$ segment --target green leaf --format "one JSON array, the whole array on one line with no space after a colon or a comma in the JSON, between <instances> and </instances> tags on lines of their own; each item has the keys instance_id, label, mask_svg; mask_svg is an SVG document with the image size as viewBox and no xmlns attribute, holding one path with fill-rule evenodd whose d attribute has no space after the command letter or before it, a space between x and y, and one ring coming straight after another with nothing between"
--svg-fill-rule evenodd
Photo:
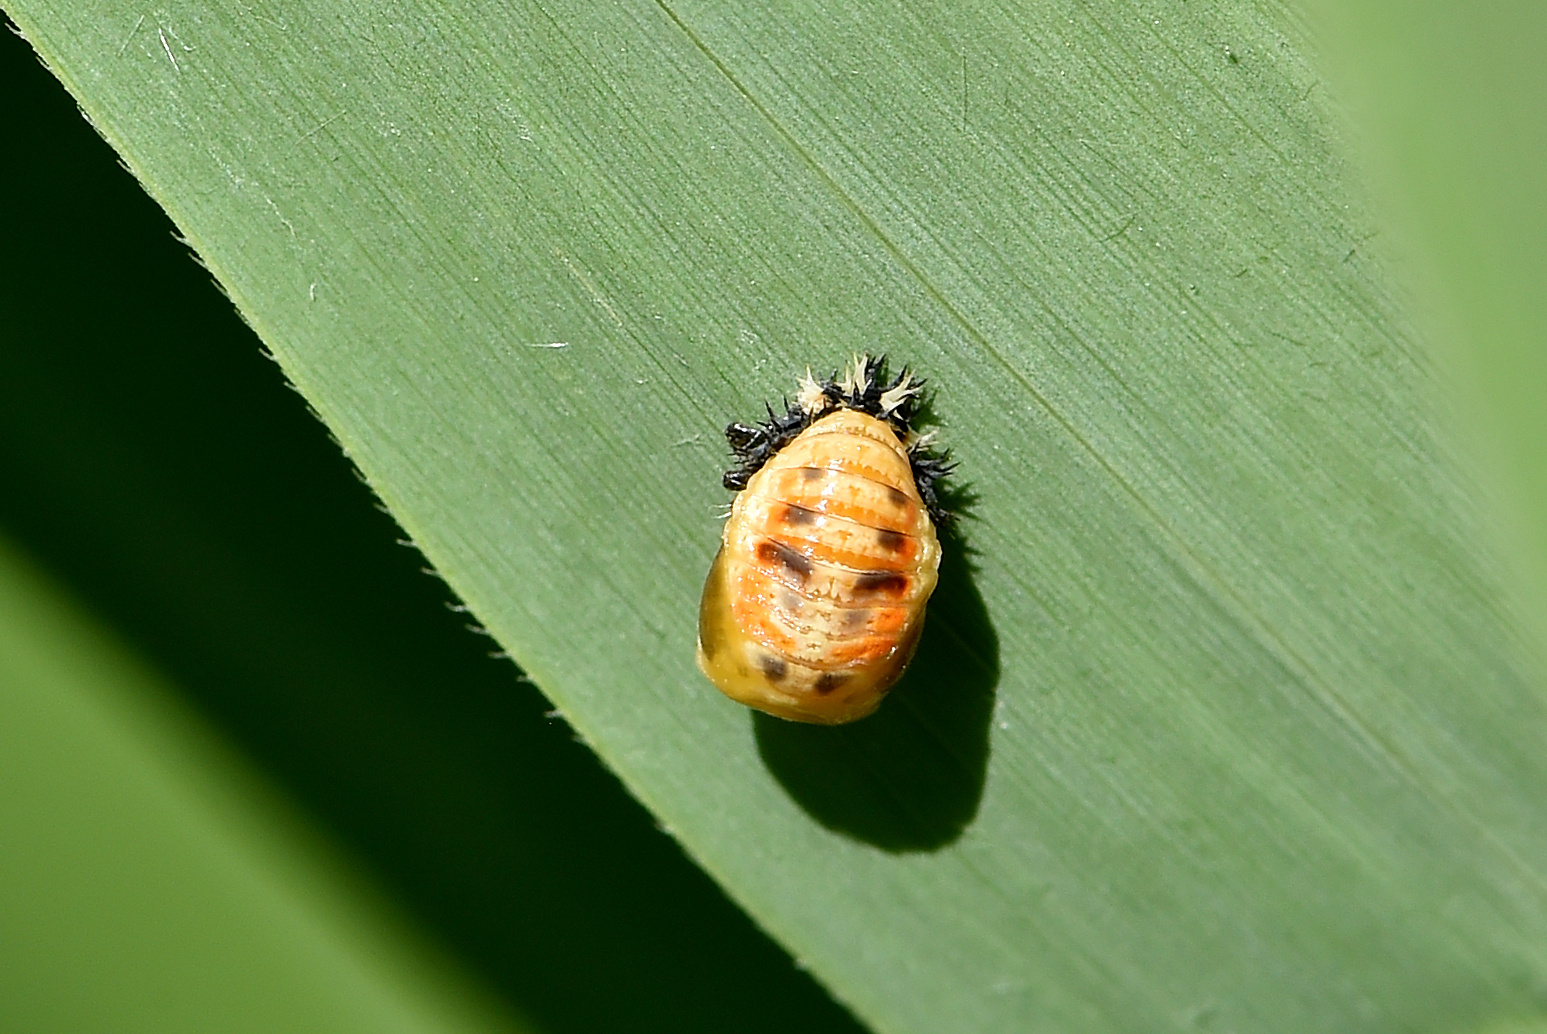
<instances>
[{"instance_id":1,"label":"green leaf","mask_svg":"<svg viewBox=\"0 0 1547 1034\"><path fill-rule=\"evenodd\" d=\"M449 606L448 592L401 537L230 305L174 237L171 226L20 38L0 32L0 95L12 101L11 162L0 163L0 194L27 199L6 224L25 248L0 250L0 322L7 334L0 365L0 527L163 675L180 698L312 821L466 970L549 1034L603 1030L703 1032L853 1031L855 1023L696 868L561 721L543 717L552 705ZM103 899L103 923L135 903ZM169 1001L199 989L180 983Z\"/></svg>"},{"instance_id":2,"label":"green leaf","mask_svg":"<svg viewBox=\"0 0 1547 1034\"><path fill-rule=\"evenodd\" d=\"M0 797L0 1019L7 1030L485 1032L530 1030L411 929L399 914L173 698L167 687L0 540Z\"/></svg>"},{"instance_id":3,"label":"green leaf","mask_svg":"<svg viewBox=\"0 0 1547 1034\"><path fill-rule=\"evenodd\" d=\"M1540 1013L1547 974L1546 700L1524 667L1469 491L1428 408L1434 385L1345 162L1346 146L1303 30L1278 8L858 3L840 9L640 4L394 11L358 6L286 10L93 8L91 16L25 0L11 7L23 29L190 240L404 526L482 621L688 850L844 1001L880 1030L1479 1029ZM706 686L691 665L696 594L716 541L720 426L856 350L886 350L932 378L938 424L974 497L914 671L878 717L849 729L804 729L754 719Z\"/></svg>"}]
</instances>

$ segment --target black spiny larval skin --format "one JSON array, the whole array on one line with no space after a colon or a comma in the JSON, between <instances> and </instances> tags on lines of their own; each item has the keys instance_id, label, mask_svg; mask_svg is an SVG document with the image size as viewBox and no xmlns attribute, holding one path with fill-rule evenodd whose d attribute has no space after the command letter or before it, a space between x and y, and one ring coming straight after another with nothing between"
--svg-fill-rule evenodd
<instances>
[{"instance_id":1,"label":"black spiny larval skin","mask_svg":"<svg viewBox=\"0 0 1547 1034\"><path fill-rule=\"evenodd\" d=\"M852 409L886 422L906 446L918 492L937 528L950 525L952 516L940 497L939 484L954 468L947 453L938 453L931 448L929 435L918 435L911 427L924 382L914 378L906 366L889 383L886 378L887 357L857 356L840 376L837 371L819 382L806 373L794 404L785 399L785 412L780 414L767 404L767 419L757 424L731 423L724 432L737 464L723 476L723 485L733 491L740 491L764 464L824 415L838 409Z\"/></svg>"}]
</instances>

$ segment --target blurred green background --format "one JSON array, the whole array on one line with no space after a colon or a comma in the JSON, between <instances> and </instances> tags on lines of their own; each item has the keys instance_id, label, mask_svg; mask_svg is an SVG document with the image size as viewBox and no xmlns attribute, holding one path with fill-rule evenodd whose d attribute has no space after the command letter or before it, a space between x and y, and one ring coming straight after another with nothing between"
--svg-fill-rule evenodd
<instances>
[{"instance_id":1,"label":"blurred green background","mask_svg":"<svg viewBox=\"0 0 1547 1034\"><path fill-rule=\"evenodd\" d=\"M400 534L205 272L24 41L0 32L0 93L11 116L0 188L9 200L7 242L0 255L0 532L161 674L244 757L469 975L547 1031L852 1031L860 1028L698 870L572 734L520 672L447 606L455 602L415 551L395 544ZM123 899L101 898L109 913L59 933L63 958L81 961L114 925L116 951L151 935L155 914L133 896L152 892L127 880ZM143 1022L203 1029L241 1003L243 990L202 987L197 1009L151 1008ZM48 815L50 792L59 795L51 823L96 823L68 806L74 789L45 783L5 789ZM148 834L93 825L78 831L108 857ZM81 1017L95 995L111 1017L112 986L86 982L59 975ZM16 879L70 880L68 856L57 873L0 870L11 905L32 892ZM16 929L0 930L0 969L14 967L30 947ZM16 999L0 1003L0 1029L22 1014ZM196 943L181 958L191 976L202 971ZM35 830L12 828L0 836L31 837ZM59 726L59 750L75 734Z\"/></svg>"},{"instance_id":2,"label":"blurred green background","mask_svg":"<svg viewBox=\"0 0 1547 1034\"><path fill-rule=\"evenodd\" d=\"M1533 0L1487 0L1482 3L1320 0L1311 6L1329 42L1329 71L1361 134L1363 164L1382 207L1383 225L1393 229L1410 264L1404 273L1439 368L1440 399L1466 443L1474 472L1488 493L1512 584L1544 657L1547 645L1547 61L1547 5Z\"/></svg>"}]
</instances>

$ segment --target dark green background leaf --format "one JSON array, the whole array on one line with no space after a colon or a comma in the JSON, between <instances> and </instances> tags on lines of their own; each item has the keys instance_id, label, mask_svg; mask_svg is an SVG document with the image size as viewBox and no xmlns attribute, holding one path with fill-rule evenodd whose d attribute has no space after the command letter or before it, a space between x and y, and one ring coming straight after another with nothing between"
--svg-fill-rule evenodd
<instances>
[{"instance_id":1,"label":"dark green background leaf","mask_svg":"<svg viewBox=\"0 0 1547 1034\"><path fill-rule=\"evenodd\" d=\"M386 519L230 306L172 236L172 229L19 38L0 34L0 91L22 115L9 123L13 159L0 164L4 196L16 199L0 269L0 524L169 674L191 703L332 835L467 970L554 1034L597 1030L854 1030L856 1026L703 876L547 710L538 692L444 605L449 596Z\"/></svg>"},{"instance_id":2,"label":"dark green background leaf","mask_svg":"<svg viewBox=\"0 0 1547 1034\"><path fill-rule=\"evenodd\" d=\"M513 1010L424 938L391 902L179 703L167 685L0 539L0 830L0 1022L7 1031L105 1031L163 1034L217 1030L237 1032L526 1032Z\"/></svg>"}]
</instances>

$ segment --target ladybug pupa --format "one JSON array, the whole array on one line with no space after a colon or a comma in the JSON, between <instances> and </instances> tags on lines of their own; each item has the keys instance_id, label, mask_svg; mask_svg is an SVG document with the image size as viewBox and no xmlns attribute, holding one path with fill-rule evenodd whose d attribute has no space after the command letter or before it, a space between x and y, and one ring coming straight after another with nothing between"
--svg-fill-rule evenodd
<instances>
[{"instance_id":1,"label":"ladybug pupa","mask_svg":"<svg viewBox=\"0 0 1547 1034\"><path fill-rule=\"evenodd\" d=\"M936 584L941 551L936 529L947 521L936 486L951 468L910 425L922 385L905 369L888 383L884 358L858 357L838 376L819 382L806 373L794 404L758 425L732 423L725 432L738 465L724 476L724 485L737 493L702 593L696 663L708 678L731 699L787 720L842 725L873 713L902 674L918 645L928 599Z\"/></svg>"}]
</instances>

